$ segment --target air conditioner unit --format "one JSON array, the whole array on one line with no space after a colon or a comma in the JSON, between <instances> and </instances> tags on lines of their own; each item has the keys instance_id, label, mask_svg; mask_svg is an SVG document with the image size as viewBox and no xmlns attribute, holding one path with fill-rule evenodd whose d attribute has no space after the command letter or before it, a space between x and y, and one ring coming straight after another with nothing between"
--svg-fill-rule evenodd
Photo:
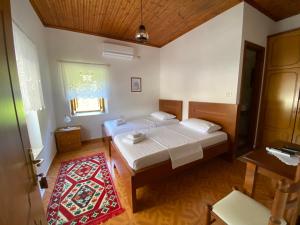
<instances>
[{"instance_id":1,"label":"air conditioner unit","mask_svg":"<svg viewBox=\"0 0 300 225\"><path fill-rule=\"evenodd\" d=\"M103 43L103 51L102 53L103 57L107 57L121 59L128 60L132 60L134 56L134 49L131 47L124 46L113 44L107 43Z\"/></svg>"}]
</instances>

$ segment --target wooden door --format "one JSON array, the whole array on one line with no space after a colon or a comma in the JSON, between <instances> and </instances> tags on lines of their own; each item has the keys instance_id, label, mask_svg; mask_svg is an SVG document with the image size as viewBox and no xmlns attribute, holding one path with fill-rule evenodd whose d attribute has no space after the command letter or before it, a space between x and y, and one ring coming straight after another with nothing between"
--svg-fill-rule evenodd
<instances>
[{"instance_id":1,"label":"wooden door","mask_svg":"<svg viewBox=\"0 0 300 225\"><path fill-rule=\"evenodd\" d=\"M10 12L9 0L1 0L0 3L0 141L1 145L0 150L0 179L1 183L0 202L0 225L40 225L47 224L42 206L41 197L40 197L31 160L30 161L28 149L30 148L21 98L16 70L16 66L14 54L12 32L12 26Z\"/></svg>"},{"instance_id":2,"label":"wooden door","mask_svg":"<svg viewBox=\"0 0 300 225\"><path fill-rule=\"evenodd\" d=\"M267 69L282 69L300 67L300 30L297 30L285 33L279 35L271 36L268 41L268 54Z\"/></svg>"},{"instance_id":3,"label":"wooden door","mask_svg":"<svg viewBox=\"0 0 300 225\"><path fill-rule=\"evenodd\" d=\"M300 81L299 82L300 74L300 68L293 68L295 69L274 70L268 71L266 75L266 82L264 99L263 103L264 109L263 139L263 144L268 145L278 140L292 142L295 123L297 112L297 107L299 95Z\"/></svg>"}]
</instances>

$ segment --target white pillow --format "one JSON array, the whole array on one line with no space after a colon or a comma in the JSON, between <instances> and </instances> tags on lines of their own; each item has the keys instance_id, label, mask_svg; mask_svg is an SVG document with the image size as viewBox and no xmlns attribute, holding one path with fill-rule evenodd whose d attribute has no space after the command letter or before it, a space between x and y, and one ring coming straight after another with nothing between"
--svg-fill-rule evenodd
<instances>
[{"instance_id":1,"label":"white pillow","mask_svg":"<svg viewBox=\"0 0 300 225\"><path fill-rule=\"evenodd\" d=\"M221 129L221 126L218 125L208 121L200 119L192 118L180 122L180 124L181 124L189 128L202 133L212 133L217 131Z\"/></svg>"},{"instance_id":2,"label":"white pillow","mask_svg":"<svg viewBox=\"0 0 300 225\"><path fill-rule=\"evenodd\" d=\"M168 120L176 118L176 116L165 112L159 111L157 112L155 112L151 113L151 116L160 120Z\"/></svg>"}]
</instances>

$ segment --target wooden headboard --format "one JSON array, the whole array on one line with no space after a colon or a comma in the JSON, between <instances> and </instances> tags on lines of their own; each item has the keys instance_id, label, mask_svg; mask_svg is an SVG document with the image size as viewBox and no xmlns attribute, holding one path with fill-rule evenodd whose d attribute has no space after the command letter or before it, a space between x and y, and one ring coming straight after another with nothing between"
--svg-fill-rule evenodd
<instances>
[{"instance_id":1,"label":"wooden headboard","mask_svg":"<svg viewBox=\"0 0 300 225\"><path fill-rule=\"evenodd\" d=\"M211 103L205 102L189 102L189 118L195 118L204 119L215 123L221 125L223 129L229 136L231 143L234 143L236 134L237 118L238 109L238 105L236 104Z\"/></svg>"},{"instance_id":2,"label":"wooden headboard","mask_svg":"<svg viewBox=\"0 0 300 225\"><path fill-rule=\"evenodd\" d=\"M182 119L182 112L183 102L178 100L170 100L160 99L159 102L159 110L165 112L175 115L177 119L181 121Z\"/></svg>"}]
</instances>

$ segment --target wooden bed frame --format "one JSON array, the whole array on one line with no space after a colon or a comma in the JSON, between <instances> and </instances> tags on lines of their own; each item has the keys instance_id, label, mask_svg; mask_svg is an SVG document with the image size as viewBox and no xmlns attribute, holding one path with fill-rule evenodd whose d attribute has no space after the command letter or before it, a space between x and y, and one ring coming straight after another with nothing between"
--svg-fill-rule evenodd
<instances>
[{"instance_id":1,"label":"wooden bed frame","mask_svg":"<svg viewBox=\"0 0 300 225\"><path fill-rule=\"evenodd\" d=\"M128 164L120 152L115 144L111 141L111 163L112 169L116 168L125 186L126 190L133 213L138 211L138 203L136 194L137 188L138 188L161 179L181 171L194 167L202 162L226 153L233 156L232 145L234 141L236 133L236 124L238 107L234 104L204 103L202 102L189 102L189 118L202 118L220 124L228 135L229 140L203 149L204 156L202 159L174 169L172 169L171 162L170 160L165 161L139 170L133 170Z\"/></svg>"},{"instance_id":2,"label":"wooden bed frame","mask_svg":"<svg viewBox=\"0 0 300 225\"><path fill-rule=\"evenodd\" d=\"M183 102L179 100L173 100L159 99L159 111L161 111L169 113L175 115L177 119L181 121L182 119L182 112ZM102 124L102 128L103 140L105 144L105 146L108 150L109 152L110 157L111 155L111 144L112 138L108 133L104 125L105 124Z\"/></svg>"}]
</instances>

